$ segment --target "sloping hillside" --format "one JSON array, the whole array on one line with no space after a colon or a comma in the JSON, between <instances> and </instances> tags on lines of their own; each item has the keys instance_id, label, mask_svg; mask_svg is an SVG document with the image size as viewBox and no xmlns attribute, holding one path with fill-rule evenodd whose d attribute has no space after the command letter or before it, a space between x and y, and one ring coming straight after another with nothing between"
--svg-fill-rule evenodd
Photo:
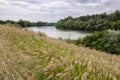
<instances>
[{"instance_id":1,"label":"sloping hillside","mask_svg":"<svg viewBox=\"0 0 120 80\"><path fill-rule=\"evenodd\" d=\"M69 44L62 41L49 38L48 38L41 34L37 34L31 31L30 31L12 26L4 25L0 25L0 80L119 80L120 78L120 56L118 55L112 55L97 51L82 47L78 47L72 44Z\"/></svg>"}]
</instances>

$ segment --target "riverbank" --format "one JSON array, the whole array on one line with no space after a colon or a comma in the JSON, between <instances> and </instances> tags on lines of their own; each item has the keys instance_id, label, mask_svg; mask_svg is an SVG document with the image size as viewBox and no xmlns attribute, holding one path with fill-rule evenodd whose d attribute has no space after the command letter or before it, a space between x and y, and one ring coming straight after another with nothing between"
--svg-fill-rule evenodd
<instances>
[{"instance_id":1,"label":"riverbank","mask_svg":"<svg viewBox=\"0 0 120 80\"><path fill-rule=\"evenodd\" d=\"M120 78L120 56L113 55L87 48L82 47L78 47L72 44L69 44L60 40L52 39L44 36L40 34L37 34L31 31L26 30L19 28L14 27L16 26L0 25L0 73L0 80L5 80L3 79L10 80L47 80L65 80L63 79L70 80L87 80L85 79L92 80L119 80Z\"/></svg>"}]
</instances>

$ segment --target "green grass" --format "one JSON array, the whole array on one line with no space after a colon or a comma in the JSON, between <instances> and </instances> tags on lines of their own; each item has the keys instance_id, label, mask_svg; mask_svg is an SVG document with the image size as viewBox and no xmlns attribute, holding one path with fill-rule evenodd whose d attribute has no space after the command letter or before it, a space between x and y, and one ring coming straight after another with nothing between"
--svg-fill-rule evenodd
<instances>
[{"instance_id":1,"label":"green grass","mask_svg":"<svg viewBox=\"0 0 120 80\"><path fill-rule=\"evenodd\" d=\"M87 48L81 47L76 46L72 44L69 44L60 40L52 39L47 37L43 35L34 33L34 32L19 28L14 27L16 26L0 25L0 80L119 80L120 78L120 56L118 55L113 55L98 51Z\"/></svg>"}]
</instances>

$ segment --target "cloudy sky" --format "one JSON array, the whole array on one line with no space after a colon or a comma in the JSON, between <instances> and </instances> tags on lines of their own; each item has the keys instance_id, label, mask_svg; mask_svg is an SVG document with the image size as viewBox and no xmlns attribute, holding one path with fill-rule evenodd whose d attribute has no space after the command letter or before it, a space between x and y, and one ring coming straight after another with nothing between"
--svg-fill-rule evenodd
<instances>
[{"instance_id":1,"label":"cloudy sky","mask_svg":"<svg viewBox=\"0 0 120 80\"><path fill-rule=\"evenodd\" d=\"M102 13L105 12L110 13L116 10L120 10L120 0L0 0L0 20L6 20L8 19L13 20L17 20L21 19L33 21L42 21L55 22L62 18L64 18L68 16L78 17L78 16L90 14Z\"/></svg>"}]
</instances>

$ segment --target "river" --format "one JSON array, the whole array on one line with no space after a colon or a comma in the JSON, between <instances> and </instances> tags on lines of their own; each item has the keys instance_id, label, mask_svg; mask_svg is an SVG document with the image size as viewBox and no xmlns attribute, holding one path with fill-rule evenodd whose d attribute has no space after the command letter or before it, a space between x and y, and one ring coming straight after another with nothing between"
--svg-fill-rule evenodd
<instances>
[{"instance_id":1,"label":"river","mask_svg":"<svg viewBox=\"0 0 120 80\"><path fill-rule=\"evenodd\" d=\"M91 33L79 31L74 31L62 30L58 29L54 26L41 26L43 27L39 26L38 27L36 26L32 26L34 27L30 27L26 29L33 30L35 32L40 32L44 33L49 37L51 37L57 39L61 38L64 39L73 39L71 40L75 39L82 38L90 34Z\"/></svg>"}]
</instances>

